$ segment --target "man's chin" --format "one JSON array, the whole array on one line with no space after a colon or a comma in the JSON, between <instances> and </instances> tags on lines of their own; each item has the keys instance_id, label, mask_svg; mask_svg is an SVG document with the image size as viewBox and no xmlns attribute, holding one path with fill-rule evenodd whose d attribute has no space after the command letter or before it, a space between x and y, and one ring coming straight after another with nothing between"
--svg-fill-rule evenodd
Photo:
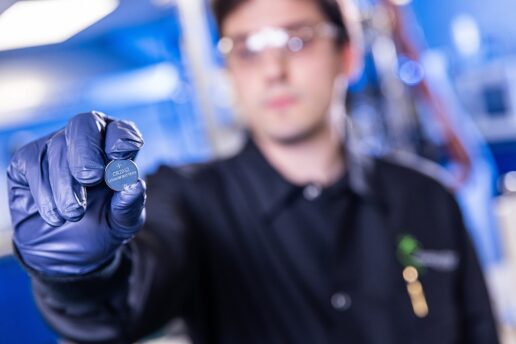
<instances>
[{"instance_id":1,"label":"man's chin","mask_svg":"<svg viewBox=\"0 0 516 344\"><path fill-rule=\"evenodd\" d=\"M309 128L309 129L287 132L289 133L280 133L276 132L267 134L269 140L277 144L284 145L295 145L306 142L312 139L319 132L318 128Z\"/></svg>"}]
</instances>

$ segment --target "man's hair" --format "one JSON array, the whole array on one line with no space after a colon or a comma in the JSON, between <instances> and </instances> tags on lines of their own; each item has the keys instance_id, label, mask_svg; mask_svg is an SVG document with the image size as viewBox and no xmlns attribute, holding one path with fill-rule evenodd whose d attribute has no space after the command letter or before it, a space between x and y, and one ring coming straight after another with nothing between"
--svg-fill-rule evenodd
<instances>
[{"instance_id":1,"label":"man's hair","mask_svg":"<svg viewBox=\"0 0 516 344\"><path fill-rule=\"evenodd\" d=\"M315 1L320 10L330 23L334 24L338 28L340 33L336 40L337 46L343 46L348 44L350 40L349 34L343 20L341 11L337 0L298 0L301 1ZM229 15L239 7L250 0L212 0L212 8L219 30L221 31L225 20Z\"/></svg>"}]
</instances>

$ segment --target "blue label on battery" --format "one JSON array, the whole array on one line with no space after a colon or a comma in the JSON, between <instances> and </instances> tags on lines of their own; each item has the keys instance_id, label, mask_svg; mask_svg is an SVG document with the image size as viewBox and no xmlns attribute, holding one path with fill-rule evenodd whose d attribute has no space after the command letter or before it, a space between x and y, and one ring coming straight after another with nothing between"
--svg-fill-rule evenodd
<instances>
[{"instance_id":1,"label":"blue label on battery","mask_svg":"<svg viewBox=\"0 0 516 344\"><path fill-rule=\"evenodd\" d=\"M139 178L138 168L134 162L130 160L113 160L106 166L105 171L105 181L108 186L112 189L116 191L122 191L126 185L130 185L136 183Z\"/></svg>"}]
</instances>

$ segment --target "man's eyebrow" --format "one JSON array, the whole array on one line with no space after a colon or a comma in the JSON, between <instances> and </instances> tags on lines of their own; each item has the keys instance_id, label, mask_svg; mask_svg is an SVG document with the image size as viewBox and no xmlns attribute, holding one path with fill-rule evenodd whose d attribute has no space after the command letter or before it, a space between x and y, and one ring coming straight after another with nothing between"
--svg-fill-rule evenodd
<instances>
[{"instance_id":1,"label":"man's eyebrow","mask_svg":"<svg viewBox=\"0 0 516 344\"><path fill-rule=\"evenodd\" d=\"M313 20L304 20L295 22L282 26L281 27L285 29L290 30L297 29L306 26L313 25L320 22L320 20L317 21Z\"/></svg>"}]
</instances>

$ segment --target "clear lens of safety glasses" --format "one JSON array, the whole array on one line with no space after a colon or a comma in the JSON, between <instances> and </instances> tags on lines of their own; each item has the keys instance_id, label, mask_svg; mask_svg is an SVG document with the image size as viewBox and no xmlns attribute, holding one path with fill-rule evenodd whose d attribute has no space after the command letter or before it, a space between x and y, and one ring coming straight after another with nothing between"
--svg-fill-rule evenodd
<instances>
[{"instance_id":1,"label":"clear lens of safety glasses","mask_svg":"<svg viewBox=\"0 0 516 344\"><path fill-rule=\"evenodd\" d=\"M301 51L315 39L326 37L333 38L337 37L339 30L331 23L324 22L312 25L300 25L296 27L287 28L267 27L248 35L235 38L225 37L221 38L218 43L218 50L227 57L235 57L241 60L251 60L268 48L280 48L288 50L289 52L296 53Z\"/></svg>"}]
</instances>

